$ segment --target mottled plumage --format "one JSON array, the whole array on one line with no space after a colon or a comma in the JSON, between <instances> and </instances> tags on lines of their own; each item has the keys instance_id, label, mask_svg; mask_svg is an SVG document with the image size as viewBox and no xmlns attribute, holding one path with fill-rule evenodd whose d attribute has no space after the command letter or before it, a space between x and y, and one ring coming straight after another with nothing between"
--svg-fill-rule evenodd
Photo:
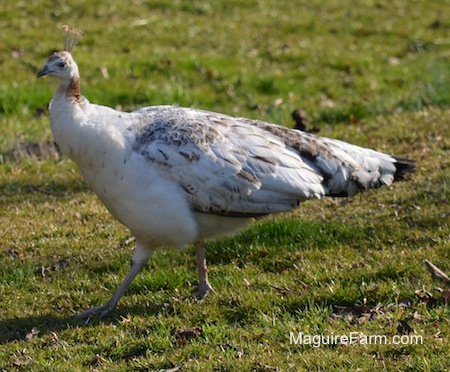
<instances>
[{"instance_id":1,"label":"mottled plumage","mask_svg":"<svg viewBox=\"0 0 450 372\"><path fill-rule=\"evenodd\" d=\"M77 163L83 176L113 216L129 228L136 239L132 268L122 284L107 304L86 311L76 317L83 318L98 314L102 316L116 305L128 286L158 247L181 249L190 244L196 245L199 282L198 294L201 298L213 289L208 282L203 241L243 229L252 218L292 210L303 200L328 196L351 196L361 191L392 184L414 170L414 162L336 140L330 139L264 122L193 109L170 106L147 107L130 113L120 112L107 107L91 104L81 95L78 68L70 53L66 51L57 53L50 57L38 76L49 75L58 77L61 81L50 106L51 127L56 141L64 153Z\"/></svg>"},{"instance_id":2,"label":"mottled plumage","mask_svg":"<svg viewBox=\"0 0 450 372\"><path fill-rule=\"evenodd\" d=\"M186 192L191 207L199 211L225 215L261 215L292 210L303 200L326 196L352 196L358 192L393 182L397 169L398 158L338 141L320 137L260 121L233 117L216 113L170 106L156 106L135 111L137 123L127 128L135 135L133 149L142 155L166 177L181 185Z\"/></svg>"}]
</instances>

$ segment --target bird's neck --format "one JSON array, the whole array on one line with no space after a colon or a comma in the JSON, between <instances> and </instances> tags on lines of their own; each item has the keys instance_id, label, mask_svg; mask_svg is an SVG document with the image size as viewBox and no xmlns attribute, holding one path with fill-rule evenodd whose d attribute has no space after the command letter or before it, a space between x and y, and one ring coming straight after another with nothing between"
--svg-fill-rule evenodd
<instances>
[{"instance_id":1,"label":"bird's neck","mask_svg":"<svg viewBox=\"0 0 450 372\"><path fill-rule=\"evenodd\" d=\"M74 77L69 80L70 79L62 80L60 83L57 91L57 95L63 96L72 101L81 102L84 98L81 93L80 77Z\"/></svg>"}]
</instances>

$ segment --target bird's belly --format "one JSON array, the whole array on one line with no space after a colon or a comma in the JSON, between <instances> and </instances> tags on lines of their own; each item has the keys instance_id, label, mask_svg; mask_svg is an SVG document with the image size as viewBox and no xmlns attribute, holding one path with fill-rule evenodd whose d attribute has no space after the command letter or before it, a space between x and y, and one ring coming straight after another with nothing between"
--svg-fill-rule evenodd
<instances>
[{"instance_id":1,"label":"bird's belly","mask_svg":"<svg viewBox=\"0 0 450 372\"><path fill-rule=\"evenodd\" d=\"M133 235L151 249L163 247L182 249L187 245L193 243L197 238L197 224L181 188L159 176L156 172L130 164L119 168L105 168L92 171L85 169L80 169L84 177L105 206L116 219L129 228Z\"/></svg>"},{"instance_id":2,"label":"bird's belly","mask_svg":"<svg viewBox=\"0 0 450 372\"><path fill-rule=\"evenodd\" d=\"M198 228L198 235L197 239L201 241L206 240L214 239L222 236L233 235L241 230L245 229L255 218L249 218L229 217L212 214L196 212L194 215Z\"/></svg>"}]
</instances>

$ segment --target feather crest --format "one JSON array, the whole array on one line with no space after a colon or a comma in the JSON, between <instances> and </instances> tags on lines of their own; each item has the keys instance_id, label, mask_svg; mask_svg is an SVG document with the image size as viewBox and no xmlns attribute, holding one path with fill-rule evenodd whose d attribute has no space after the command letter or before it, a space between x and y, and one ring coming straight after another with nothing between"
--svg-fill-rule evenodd
<instances>
[{"instance_id":1,"label":"feather crest","mask_svg":"<svg viewBox=\"0 0 450 372\"><path fill-rule=\"evenodd\" d=\"M71 52L77 43L84 35L81 31L68 25L63 25L63 30L65 34L64 43L64 50L68 52Z\"/></svg>"}]
</instances>

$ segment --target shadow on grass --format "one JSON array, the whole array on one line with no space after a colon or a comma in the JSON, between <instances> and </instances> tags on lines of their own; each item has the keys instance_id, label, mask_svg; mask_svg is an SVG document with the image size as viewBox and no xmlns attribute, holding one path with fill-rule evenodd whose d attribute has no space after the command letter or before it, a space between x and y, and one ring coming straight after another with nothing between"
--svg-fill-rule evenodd
<instances>
[{"instance_id":1,"label":"shadow on grass","mask_svg":"<svg viewBox=\"0 0 450 372\"><path fill-rule=\"evenodd\" d=\"M70 317L59 317L52 315L31 316L22 318L13 318L0 320L0 345L16 341L23 341L35 338L40 338L53 332L60 332L70 328L71 329L94 327L100 324L109 324L116 325L122 322L126 319L128 314L135 316L146 317L159 314L163 311L163 305L156 303L150 306L121 307L110 312L108 315L101 319L98 317L93 317L87 320L75 320Z\"/></svg>"},{"instance_id":2,"label":"shadow on grass","mask_svg":"<svg viewBox=\"0 0 450 372\"><path fill-rule=\"evenodd\" d=\"M17 195L23 198L34 195L39 194L57 197L65 197L71 194L82 192L86 192L90 190L86 183L80 180L67 180L63 182L49 181L44 184L40 183L26 182L14 181L0 184L0 194L11 197Z\"/></svg>"},{"instance_id":3,"label":"shadow on grass","mask_svg":"<svg viewBox=\"0 0 450 372\"><path fill-rule=\"evenodd\" d=\"M33 316L22 318L16 318L0 320L0 327L1 331L0 336L0 344L21 340L26 340L35 336L32 334L41 336L41 335L66 329L69 325L70 321L66 318L47 315L40 316Z\"/></svg>"},{"instance_id":4,"label":"shadow on grass","mask_svg":"<svg viewBox=\"0 0 450 372\"><path fill-rule=\"evenodd\" d=\"M263 221L251 226L233 238L225 238L209 243L206 248L207 262L211 264L228 263L233 260L237 261L258 263L266 257L271 259L299 251L318 248L322 249L345 246L354 246L362 241L366 241L366 233L360 226L343 224L338 221L312 221L307 222L285 217L278 219Z\"/></svg>"}]
</instances>

